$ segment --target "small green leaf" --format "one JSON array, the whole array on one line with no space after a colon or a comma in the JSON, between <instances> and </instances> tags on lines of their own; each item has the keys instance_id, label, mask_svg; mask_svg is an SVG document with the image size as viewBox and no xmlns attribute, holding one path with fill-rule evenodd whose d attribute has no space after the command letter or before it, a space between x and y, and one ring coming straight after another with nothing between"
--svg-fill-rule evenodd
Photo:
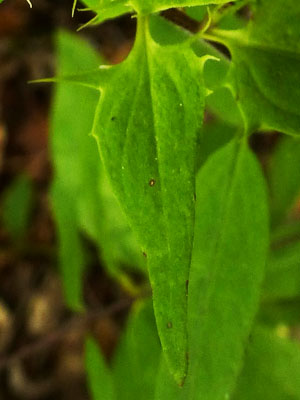
<instances>
[{"instance_id":1,"label":"small green leaf","mask_svg":"<svg viewBox=\"0 0 300 400\"><path fill-rule=\"evenodd\" d=\"M230 396L242 362L243 350L257 308L268 248L268 219L266 189L260 166L244 141L240 142L236 139L210 157L198 174L197 184L196 220L193 256L191 267L188 296L189 336L189 373L187 383L190 387L190 398L197 400L220 400Z\"/></svg>"},{"instance_id":2,"label":"small green leaf","mask_svg":"<svg viewBox=\"0 0 300 400\"><path fill-rule=\"evenodd\" d=\"M58 84L53 102L51 122L51 146L54 165L54 175L53 188L51 192L54 215L58 229L59 257L67 303L70 307L77 310L82 308L81 290L82 286L82 276L84 265L84 257L82 245L80 239L80 232L84 232L97 246L105 266L110 274L123 281L128 278L120 269L125 266L132 269L144 267L145 260L135 238L126 221L118 203L108 184L94 140L89 135L92 128L94 114L99 97L99 92L82 87L63 83ZM59 75L79 74L86 69L91 70L100 64L100 57L89 45L76 36L62 31L57 37L58 49L58 71Z\"/></svg>"},{"instance_id":3,"label":"small green leaf","mask_svg":"<svg viewBox=\"0 0 300 400\"><path fill-rule=\"evenodd\" d=\"M197 170L203 165L208 158L210 156L217 150L221 148L226 144L233 138L236 133L236 128L223 122L219 120L212 120L204 124L202 128L201 133L199 140L199 144L197 154Z\"/></svg>"},{"instance_id":4,"label":"small green leaf","mask_svg":"<svg viewBox=\"0 0 300 400\"><path fill-rule=\"evenodd\" d=\"M277 337L275 333L264 328L257 327L251 335L249 344L246 353L244 368L238 380L238 383L233 400L300 400L300 348L299 343Z\"/></svg>"},{"instance_id":5,"label":"small green leaf","mask_svg":"<svg viewBox=\"0 0 300 400\"><path fill-rule=\"evenodd\" d=\"M138 22L138 31L135 46L126 61L116 66L103 70L102 93L95 120L94 133L98 141L101 156L116 195L138 237L143 250L147 255L150 279L153 290L154 308L163 349L166 354L169 365L178 382L185 376L187 366L186 357L187 344L186 333L186 281L188 277L193 236L194 212L195 156L197 135L202 123L205 93L201 72L204 61L196 56L190 48L183 45L179 51L177 46L161 46L153 40L148 29L148 21L141 17Z\"/></svg>"},{"instance_id":6,"label":"small green leaf","mask_svg":"<svg viewBox=\"0 0 300 400\"><path fill-rule=\"evenodd\" d=\"M20 239L25 233L28 226L31 210L32 212L33 198L33 190L32 183L28 177L23 175L14 180L10 187L5 192L2 201L2 218L4 226L11 235L16 240Z\"/></svg>"},{"instance_id":7,"label":"small green leaf","mask_svg":"<svg viewBox=\"0 0 300 400\"><path fill-rule=\"evenodd\" d=\"M300 241L288 244L272 251L269 256L266 271L266 275L263 288L263 301L271 301L288 300L294 297L300 297Z\"/></svg>"},{"instance_id":8,"label":"small green leaf","mask_svg":"<svg viewBox=\"0 0 300 400\"><path fill-rule=\"evenodd\" d=\"M229 79L231 85L244 116L247 131L252 132L257 129L266 130L274 130L293 135L299 135L300 117L299 103L300 99L300 64L299 49L300 27L299 23L300 13L300 3L293 0L274 0L270 8L270 0L262 0L255 3L252 19L246 29L231 31L214 30L214 34L230 49L233 63Z\"/></svg>"},{"instance_id":9,"label":"small green leaf","mask_svg":"<svg viewBox=\"0 0 300 400\"><path fill-rule=\"evenodd\" d=\"M73 192L64 186L56 179L51 188L51 196L52 208L55 218L58 240L58 249L59 253L58 257L60 270L61 271L63 288L67 306L76 311L80 311L84 308L82 296L82 283L84 264L84 257L83 248L80 239L78 228L78 222L76 206L74 202Z\"/></svg>"},{"instance_id":10,"label":"small green leaf","mask_svg":"<svg viewBox=\"0 0 300 400\"><path fill-rule=\"evenodd\" d=\"M280 140L271 159L268 172L270 182L271 202L271 208L274 225L286 217L288 213L295 204L298 197L300 198L300 140L297 138L285 137L280 139Z\"/></svg>"},{"instance_id":11,"label":"small green leaf","mask_svg":"<svg viewBox=\"0 0 300 400\"><path fill-rule=\"evenodd\" d=\"M97 13L96 17L92 21L93 24L97 24L109 19L115 18L124 14L133 12L133 9L129 0L84 0L84 2L89 8Z\"/></svg>"},{"instance_id":12,"label":"small green leaf","mask_svg":"<svg viewBox=\"0 0 300 400\"><path fill-rule=\"evenodd\" d=\"M89 89L63 84L59 84L56 90L52 108L50 135L52 156L54 165L54 178L51 193L51 200L58 231L59 253L59 261L62 274L65 295L68 306L76 310L82 309L82 276L84 265L84 256L79 234L81 217L78 205L83 194L88 192L91 203L95 193L99 171L98 155L88 134L91 129L93 118L93 110L96 106L99 96L96 92ZM65 32L60 32L57 37L58 65L58 74L80 73L81 70L95 68L101 61L94 51L81 40ZM95 225L98 217L98 213L93 208ZM83 182L86 186L86 190L82 191ZM90 226L88 232L92 231L94 227Z\"/></svg>"},{"instance_id":13,"label":"small green leaf","mask_svg":"<svg viewBox=\"0 0 300 400\"><path fill-rule=\"evenodd\" d=\"M99 346L95 341L95 340L90 337L86 339L85 350L85 362L87 374L88 387L91 394L93 400L113 400L118 398L115 395L115 391L112 373L106 364L106 363Z\"/></svg>"},{"instance_id":14,"label":"small green leaf","mask_svg":"<svg viewBox=\"0 0 300 400\"><path fill-rule=\"evenodd\" d=\"M152 302L148 300L146 303L139 302L135 304L127 323L126 329L120 341L113 364L113 368L116 390L116 395L118 399L127 400L137 399L144 400L153 400L155 387L154 384L157 373L161 353L161 349L155 323Z\"/></svg>"}]
</instances>

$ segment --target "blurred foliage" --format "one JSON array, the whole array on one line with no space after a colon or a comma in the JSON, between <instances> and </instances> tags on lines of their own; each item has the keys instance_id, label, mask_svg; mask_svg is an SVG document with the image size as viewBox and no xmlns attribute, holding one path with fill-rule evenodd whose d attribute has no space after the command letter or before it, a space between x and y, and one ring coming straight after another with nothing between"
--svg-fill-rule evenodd
<instances>
[{"instance_id":1,"label":"blurred foliage","mask_svg":"<svg viewBox=\"0 0 300 400\"><path fill-rule=\"evenodd\" d=\"M33 185L29 178L25 175L17 177L6 191L2 199L2 221L6 229L14 240L18 241L23 237L27 230L30 221L33 204Z\"/></svg>"}]
</instances>

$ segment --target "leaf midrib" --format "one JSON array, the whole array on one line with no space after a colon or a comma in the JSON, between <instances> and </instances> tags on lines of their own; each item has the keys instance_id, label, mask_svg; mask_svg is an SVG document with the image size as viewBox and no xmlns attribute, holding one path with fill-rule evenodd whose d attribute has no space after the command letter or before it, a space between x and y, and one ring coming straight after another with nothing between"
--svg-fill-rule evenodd
<instances>
[{"instance_id":1,"label":"leaf midrib","mask_svg":"<svg viewBox=\"0 0 300 400\"><path fill-rule=\"evenodd\" d=\"M165 210L165 201L162 188L163 186L163 181L161 177L161 168L158 147L157 122L155 116L153 105L153 98L154 98L153 94L154 90L153 89L152 76L149 59L150 59L149 54L149 41L152 39L148 36L150 35L148 27L149 20L147 19L145 20L144 31L145 57L149 80L149 89L151 109L153 124L153 128L155 143L155 149L157 161L157 166L159 182L159 186L162 202L161 200L162 213L165 227L168 227L167 218ZM171 254L170 242L169 235L167 228L165 230L165 235L166 239L169 258L170 258Z\"/></svg>"}]
</instances>

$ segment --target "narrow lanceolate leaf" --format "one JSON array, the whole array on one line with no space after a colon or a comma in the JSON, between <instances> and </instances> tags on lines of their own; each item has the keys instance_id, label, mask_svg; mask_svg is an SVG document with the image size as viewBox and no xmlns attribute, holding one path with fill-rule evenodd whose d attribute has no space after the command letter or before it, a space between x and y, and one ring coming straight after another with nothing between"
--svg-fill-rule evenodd
<instances>
[{"instance_id":1,"label":"narrow lanceolate leaf","mask_svg":"<svg viewBox=\"0 0 300 400\"><path fill-rule=\"evenodd\" d=\"M75 86L59 84L55 91L50 124L50 133L51 151L54 170L54 177L51 192L51 201L58 232L59 262L63 280L63 284L67 305L76 310L83 308L82 295L82 274L84 266L84 255L79 233L80 226L83 219L79 207L85 194L89 199L89 203L90 214L93 214L93 222L98 221L95 225L99 225L99 196L96 189L97 183L100 176L97 157L97 153L94 149L92 141L88 136L93 122L93 111L97 104L99 96L98 92ZM75 36L61 31L57 36L58 68L58 75L77 73L83 70L96 68L101 61L96 52L84 42ZM93 209L90 205L93 201L98 207ZM83 183L85 187L84 195L82 189ZM86 226L88 222L85 214Z\"/></svg>"},{"instance_id":2,"label":"narrow lanceolate leaf","mask_svg":"<svg viewBox=\"0 0 300 400\"><path fill-rule=\"evenodd\" d=\"M246 352L245 363L242 373L238 380L238 383L233 400L300 400L300 348L299 343L278 337L270 330L265 329L261 327L257 327L251 335L250 342Z\"/></svg>"},{"instance_id":3,"label":"narrow lanceolate leaf","mask_svg":"<svg viewBox=\"0 0 300 400\"><path fill-rule=\"evenodd\" d=\"M279 142L272 156L268 173L270 180L271 203L271 207L273 223L277 224L285 218L296 204L298 197L300 200L300 138L287 137L283 137ZM299 127L299 134L300 132L300 125Z\"/></svg>"},{"instance_id":4,"label":"narrow lanceolate leaf","mask_svg":"<svg viewBox=\"0 0 300 400\"><path fill-rule=\"evenodd\" d=\"M248 131L252 131L256 129L274 129L288 134L299 135L300 117L300 110L299 106L300 100L300 48L299 44L300 34L300 2L292 0L274 0L270 8L270 0L261 0L256 2L253 11L253 16L247 28L235 31L216 31L216 35L220 37L230 49L233 62L230 77L230 83L243 112Z\"/></svg>"},{"instance_id":5,"label":"narrow lanceolate leaf","mask_svg":"<svg viewBox=\"0 0 300 400\"><path fill-rule=\"evenodd\" d=\"M88 337L85 344L85 363L87 374L87 378L88 388L91 395L91 400L116 400L115 391L112 372L106 364L106 362L99 346L96 341L92 337Z\"/></svg>"},{"instance_id":6,"label":"narrow lanceolate leaf","mask_svg":"<svg viewBox=\"0 0 300 400\"><path fill-rule=\"evenodd\" d=\"M195 155L197 133L202 123L205 93L201 72L204 60L198 58L189 47L161 46L153 40L149 32L147 19L139 18L137 39L133 50L125 62L117 66L102 70L103 74L101 81L102 93L96 116L94 127L94 134L98 142L103 161L114 190L133 228L137 234L143 250L147 256L150 278L153 290L154 308L161 341L170 367L178 382L183 380L187 369L186 353L187 348L186 329L186 282L188 277L193 236L194 208Z\"/></svg>"},{"instance_id":7,"label":"narrow lanceolate leaf","mask_svg":"<svg viewBox=\"0 0 300 400\"><path fill-rule=\"evenodd\" d=\"M120 341L113 364L113 368L117 399L128 400L136 399L145 400L154 400L155 379L158 370L161 350L154 317L152 302L150 299L145 302L139 302L135 304L128 319L126 329ZM172 379L175 386L176 384L173 378Z\"/></svg>"},{"instance_id":8,"label":"narrow lanceolate leaf","mask_svg":"<svg viewBox=\"0 0 300 400\"><path fill-rule=\"evenodd\" d=\"M268 219L266 191L264 180L258 163L245 142L234 140L211 157L200 171L197 182L197 198L195 232L193 256L190 274L189 293L189 326L190 372L188 381L191 400L222 400L229 398L242 362L243 350L257 307L259 295L268 248Z\"/></svg>"},{"instance_id":9,"label":"narrow lanceolate leaf","mask_svg":"<svg viewBox=\"0 0 300 400\"><path fill-rule=\"evenodd\" d=\"M269 256L266 271L266 275L263 288L263 301L269 301L290 300L300 297L300 241L295 241L272 251Z\"/></svg>"}]
</instances>

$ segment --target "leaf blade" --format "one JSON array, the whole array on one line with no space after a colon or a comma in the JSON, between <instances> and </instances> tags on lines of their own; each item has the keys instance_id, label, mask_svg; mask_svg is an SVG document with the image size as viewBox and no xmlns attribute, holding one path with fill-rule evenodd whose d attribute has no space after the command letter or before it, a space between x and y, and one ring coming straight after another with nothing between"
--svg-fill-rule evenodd
<instances>
[{"instance_id":1,"label":"leaf blade","mask_svg":"<svg viewBox=\"0 0 300 400\"><path fill-rule=\"evenodd\" d=\"M193 234L194 204L195 156L197 132L202 123L205 92L201 76L201 62L189 48L182 48L180 55L176 47L163 47L154 42L148 30L147 19L140 19L136 43L130 55L124 63L111 68L109 82L103 90L96 116L94 132L98 142L101 155L113 188L147 256L151 284L153 289L154 307L163 348L167 356L169 364L178 382L183 379L187 367L186 356L186 282L188 276ZM116 100L115 96L116 90L123 95Z\"/></svg>"},{"instance_id":2,"label":"leaf blade","mask_svg":"<svg viewBox=\"0 0 300 400\"><path fill-rule=\"evenodd\" d=\"M222 399L230 395L241 364L244 343L250 331L252 321L258 305L259 293L268 247L268 226L266 190L259 166L244 141L240 143L234 140L211 157L200 171L197 183L197 197L196 220L193 258L191 268L189 290L189 333L191 354L190 355L190 395L192 399L213 400ZM247 289L247 297L243 296Z\"/></svg>"}]
</instances>

